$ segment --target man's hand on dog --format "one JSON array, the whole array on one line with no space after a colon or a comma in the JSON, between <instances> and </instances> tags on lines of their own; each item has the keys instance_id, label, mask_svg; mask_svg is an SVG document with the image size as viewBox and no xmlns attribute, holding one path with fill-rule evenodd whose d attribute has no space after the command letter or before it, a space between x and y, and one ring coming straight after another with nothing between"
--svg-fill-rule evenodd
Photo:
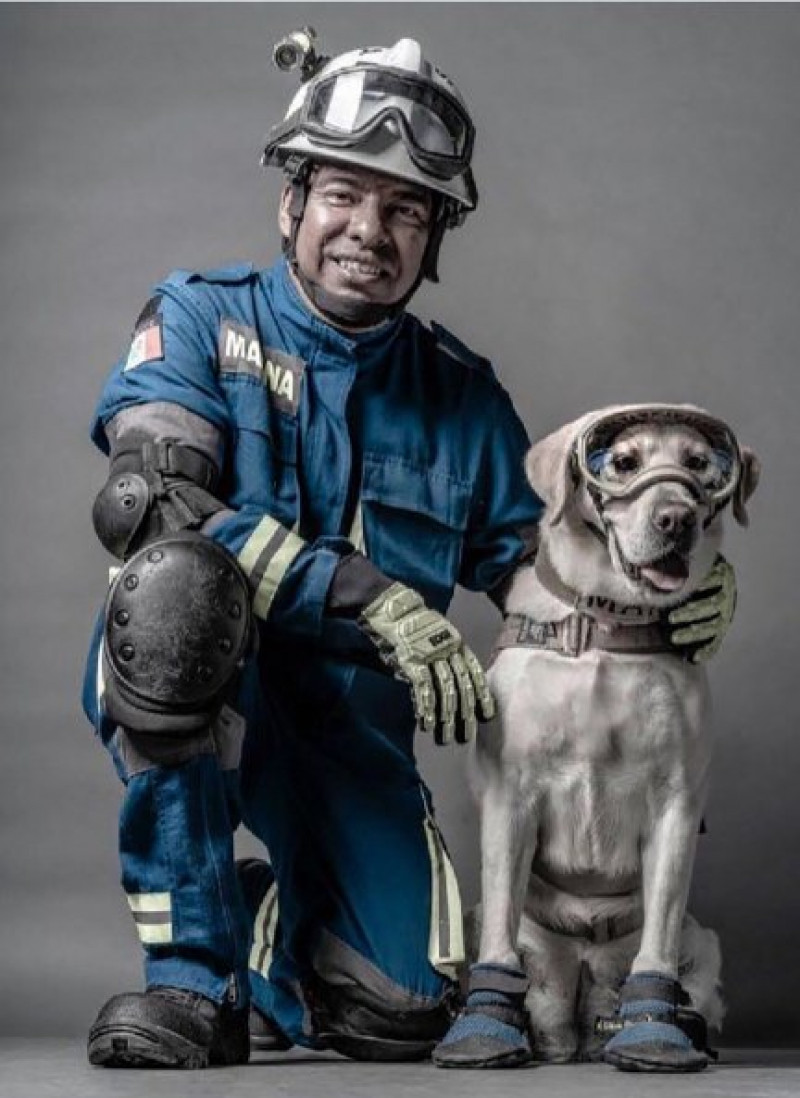
<instances>
[{"instance_id":1,"label":"man's hand on dog","mask_svg":"<svg viewBox=\"0 0 800 1098\"><path fill-rule=\"evenodd\" d=\"M458 631L444 616L427 607L418 593L399 583L395 583L363 610L359 621L375 642L384 660L399 677L410 684L417 721L423 730L434 734L437 744L445 744L454 740L463 743L475 738L477 719L490 720L494 714L494 701L487 685L485 674L476 656L464 643Z\"/></svg>"},{"instance_id":2,"label":"man's hand on dog","mask_svg":"<svg viewBox=\"0 0 800 1098\"><path fill-rule=\"evenodd\" d=\"M671 628L669 640L679 650L685 650L686 658L693 663L705 662L714 656L721 646L733 618L736 606L737 590L734 568L720 555L703 582L687 601L670 612L666 620Z\"/></svg>"}]
</instances>

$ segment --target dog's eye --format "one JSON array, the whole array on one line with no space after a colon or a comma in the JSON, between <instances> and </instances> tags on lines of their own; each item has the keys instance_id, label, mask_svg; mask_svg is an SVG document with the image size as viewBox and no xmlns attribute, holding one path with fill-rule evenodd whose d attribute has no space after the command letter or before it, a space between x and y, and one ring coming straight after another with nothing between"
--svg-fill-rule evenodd
<instances>
[{"instance_id":1,"label":"dog's eye","mask_svg":"<svg viewBox=\"0 0 800 1098\"><path fill-rule=\"evenodd\" d=\"M690 453L683 456L683 465L690 471L697 473L704 473L708 471L709 465L709 460L707 456L701 453Z\"/></svg>"},{"instance_id":2,"label":"dog's eye","mask_svg":"<svg viewBox=\"0 0 800 1098\"><path fill-rule=\"evenodd\" d=\"M614 472L618 475L628 475L635 472L639 467L639 459L634 453L621 454L614 455L611 460L611 464Z\"/></svg>"}]
</instances>

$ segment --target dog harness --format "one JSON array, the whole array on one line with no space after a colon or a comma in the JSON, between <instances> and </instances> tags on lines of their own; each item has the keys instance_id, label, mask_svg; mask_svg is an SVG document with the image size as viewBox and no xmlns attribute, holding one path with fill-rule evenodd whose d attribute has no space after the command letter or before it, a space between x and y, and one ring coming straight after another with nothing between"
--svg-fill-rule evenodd
<instances>
[{"instance_id":1,"label":"dog harness","mask_svg":"<svg viewBox=\"0 0 800 1098\"><path fill-rule=\"evenodd\" d=\"M509 613L505 618L492 655L492 663L501 649L514 647L531 648L555 652L568 657L577 658L590 649L629 654L650 654L674 651L662 622L662 612L656 608L621 604L611 599L598 596L582 596L571 588L558 576L544 549L540 549L533 565L538 579L544 588L571 608L573 612L562 620L543 622L523 613Z\"/></svg>"}]
</instances>

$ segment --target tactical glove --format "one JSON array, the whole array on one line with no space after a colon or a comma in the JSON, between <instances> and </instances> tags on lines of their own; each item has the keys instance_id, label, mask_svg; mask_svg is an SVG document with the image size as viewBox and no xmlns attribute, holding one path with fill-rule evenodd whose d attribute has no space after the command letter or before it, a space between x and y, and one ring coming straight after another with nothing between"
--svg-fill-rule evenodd
<instances>
[{"instance_id":1,"label":"tactical glove","mask_svg":"<svg viewBox=\"0 0 800 1098\"><path fill-rule=\"evenodd\" d=\"M732 622L736 605L737 591L734 569L722 556L718 556L714 565L701 585L688 600L671 611L667 617L668 626L679 626L672 630L669 637L671 643L684 652L687 659L693 663L705 662L717 653Z\"/></svg>"},{"instance_id":2,"label":"tactical glove","mask_svg":"<svg viewBox=\"0 0 800 1098\"><path fill-rule=\"evenodd\" d=\"M477 713L485 721L494 716L495 706L483 670L476 656L464 643L458 631L444 616L427 607L418 593L400 583L394 583L361 611L358 622L375 643L383 660L399 678L409 683L417 720L423 731L432 732L437 744L445 744L453 740L462 743L474 738L477 726Z\"/></svg>"}]
</instances>

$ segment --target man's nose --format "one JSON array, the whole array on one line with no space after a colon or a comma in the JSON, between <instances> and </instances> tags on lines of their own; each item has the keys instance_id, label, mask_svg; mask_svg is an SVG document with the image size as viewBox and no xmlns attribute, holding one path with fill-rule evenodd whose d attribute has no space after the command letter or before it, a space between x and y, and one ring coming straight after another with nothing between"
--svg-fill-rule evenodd
<instances>
[{"instance_id":1,"label":"man's nose","mask_svg":"<svg viewBox=\"0 0 800 1098\"><path fill-rule=\"evenodd\" d=\"M364 246L370 246L374 247L385 242L388 236L382 203L377 197L367 196L352 209L349 226L349 233L352 238L357 240Z\"/></svg>"}]
</instances>

